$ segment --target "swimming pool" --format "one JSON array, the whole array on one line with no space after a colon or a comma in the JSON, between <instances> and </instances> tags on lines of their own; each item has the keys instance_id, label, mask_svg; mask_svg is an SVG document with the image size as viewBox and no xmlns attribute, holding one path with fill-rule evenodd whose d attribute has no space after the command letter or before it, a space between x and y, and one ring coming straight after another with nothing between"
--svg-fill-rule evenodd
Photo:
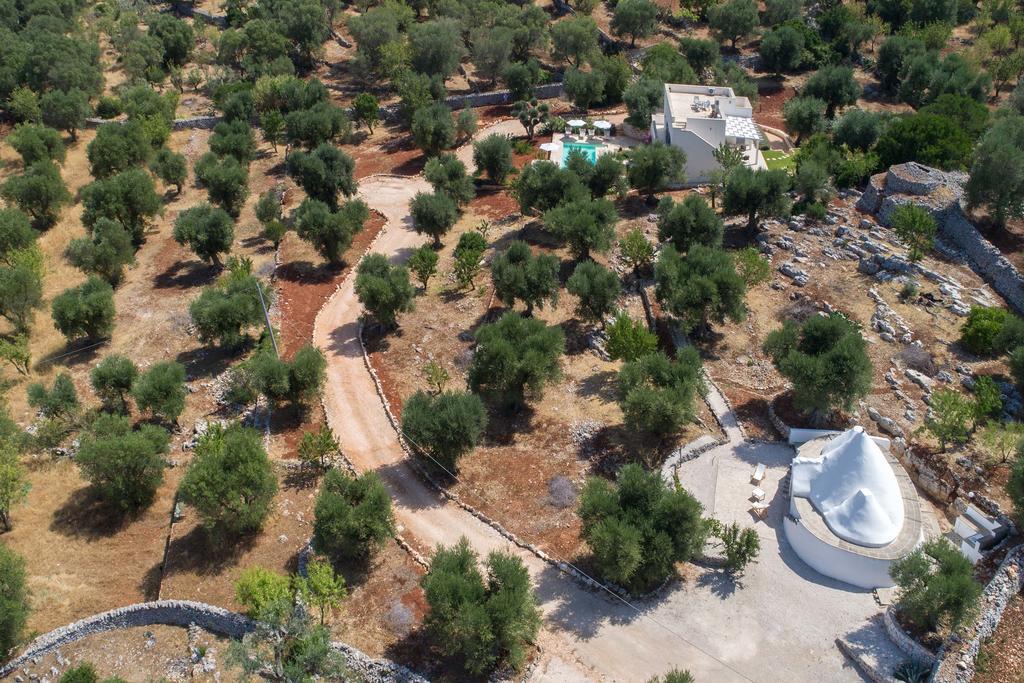
<instances>
[{"instance_id":1,"label":"swimming pool","mask_svg":"<svg viewBox=\"0 0 1024 683\"><path fill-rule=\"evenodd\" d=\"M561 163L563 167L567 164L568 158L571 152L576 151L582 153L588 162L592 165L596 163L597 151L598 145L572 142L562 142L563 152Z\"/></svg>"}]
</instances>

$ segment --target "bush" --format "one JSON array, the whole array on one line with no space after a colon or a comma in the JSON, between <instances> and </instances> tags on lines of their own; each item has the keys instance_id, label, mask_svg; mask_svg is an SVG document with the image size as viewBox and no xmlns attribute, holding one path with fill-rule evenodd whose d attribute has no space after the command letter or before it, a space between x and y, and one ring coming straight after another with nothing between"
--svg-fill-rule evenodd
<instances>
[{"instance_id":1,"label":"bush","mask_svg":"<svg viewBox=\"0 0 1024 683\"><path fill-rule=\"evenodd\" d=\"M96 116L100 118L109 120L118 117L123 111L122 104L118 98L109 96L102 96L97 102L95 109Z\"/></svg>"},{"instance_id":2,"label":"bush","mask_svg":"<svg viewBox=\"0 0 1024 683\"><path fill-rule=\"evenodd\" d=\"M656 335L649 331L644 323L632 320L625 311L619 311L612 324L606 328L607 337L606 350L613 360L623 360L627 362L631 362L656 351L658 342Z\"/></svg>"},{"instance_id":3,"label":"bush","mask_svg":"<svg viewBox=\"0 0 1024 683\"><path fill-rule=\"evenodd\" d=\"M612 271L592 261L585 261L577 265L567 282L567 290L579 299L575 314L583 320L590 322L600 322L603 326L604 320L612 311L621 292L621 287L618 276Z\"/></svg>"},{"instance_id":4,"label":"bush","mask_svg":"<svg viewBox=\"0 0 1024 683\"><path fill-rule=\"evenodd\" d=\"M641 270L649 268L654 258L654 247L640 228L634 228L619 241L619 247L621 258L632 268L634 275L638 276Z\"/></svg>"},{"instance_id":5,"label":"bush","mask_svg":"<svg viewBox=\"0 0 1024 683\"><path fill-rule=\"evenodd\" d=\"M136 510L149 505L163 479L164 455L168 451L169 435L164 428L153 425L143 425L137 430L133 430L128 416L104 415L97 418L86 433L80 437L80 444L75 460L84 475L105 502L123 510Z\"/></svg>"},{"instance_id":6,"label":"bush","mask_svg":"<svg viewBox=\"0 0 1024 683\"><path fill-rule=\"evenodd\" d=\"M265 225L272 222L281 220L282 216L282 205L278 193L272 189L261 194L255 206L255 215L260 222Z\"/></svg>"},{"instance_id":7,"label":"bush","mask_svg":"<svg viewBox=\"0 0 1024 683\"><path fill-rule=\"evenodd\" d=\"M105 410L111 412L126 413L128 408L127 398L138 375L138 369L132 360L122 355L112 354L106 357L93 368L90 374L91 384L95 393L102 403Z\"/></svg>"},{"instance_id":8,"label":"bush","mask_svg":"<svg viewBox=\"0 0 1024 683\"><path fill-rule=\"evenodd\" d=\"M65 671L60 678L58 683L97 683L101 679L92 664L84 662Z\"/></svg>"},{"instance_id":9,"label":"bush","mask_svg":"<svg viewBox=\"0 0 1024 683\"><path fill-rule=\"evenodd\" d=\"M994 354L996 350L996 341L1010 315L1005 309L981 306L972 306L967 319L961 327L960 336L960 342L967 350L976 355L983 356L989 356Z\"/></svg>"},{"instance_id":10,"label":"bush","mask_svg":"<svg viewBox=\"0 0 1024 683\"><path fill-rule=\"evenodd\" d=\"M735 257L739 273L746 283L748 288L767 281L771 278L771 263L759 253L756 247L746 247L736 252Z\"/></svg>"},{"instance_id":11,"label":"bush","mask_svg":"<svg viewBox=\"0 0 1024 683\"><path fill-rule=\"evenodd\" d=\"M461 235L453 253L455 260L453 271L457 283L460 288L472 287L476 276L479 272L482 258L487 246L486 240L480 232L468 232Z\"/></svg>"},{"instance_id":12,"label":"bush","mask_svg":"<svg viewBox=\"0 0 1024 683\"><path fill-rule=\"evenodd\" d=\"M180 245L188 245L195 255L217 267L222 266L221 255L231 251L234 235L234 222L231 217L225 210L204 203L185 210L180 213L174 224L173 237Z\"/></svg>"},{"instance_id":13,"label":"bush","mask_svg":"<svg viewBox=\"0 0 1024 683\"><path fill-rule=\"evenodd\" d=\"M277 489L277 481L258 432L237 423L225 428L215 424L198 440L194 457L185 474L179 490L180 500L196 509L206 529L215 537L226 535L235 536L255 532L261 528Z\"/></svg>"},{"instance_id":14,"label":"bush","mask_svg":"<svg viewBox=\"0 0 1024 683\"><path fill-rule=\"evenodd\" d=\"M477 566L477 557L463 537L456 546L449 548L439 546L432 559L429 571L421 582L429 609L425 622L428 633L445 656L459 656L469 674L480 675L504 661L517 671L525 663L528 646L538 634L541 622L541 614L532 590L529 574L521 559L513 555L496 552L489 554L486 563L486 581Z\"/></svg>"},{"instance_id":15,"label":"bush","mask_svg":"<svg viewBox=\"0 0 1024 683\"><path fill-rule=\"evenodd\" d=\"M30 612L24 560L4 543L0 542L0 656L5 657L19 643Z\"/></svg>"},{"instance_id":16,"label":"bush","mask_svg":"<svg viewBox=\"0 0 1024 683\"><path fill-rule=\"evenodd\" d=\"M298 448L299 459L304 463L326 468L329 462L327 458L340 452L340 447L331 430L326 424L322 424L319 430L304 432Z\"/></svg>"},{"instance_id":17,"label":"bush","mask_svg":"<svg viewBox=\"0 0 1024 683\"><path fill-rule=\"evenodd\" d=\"M512 161L512 148L508 138L498 134L493 134L473 143L473 159L477 174L484 173L493 183L502 184L514 168Z\"/></svg>"},{"instance_id":18,"label":"bush","mask_svg":"<svg viewBox=\"0 0 1024 683\"><path fill-rule=\"evenodd\" d=\"M1024 521L1024 449L1018 442L1016 458L1010 469L1010 473L1005 489L1012 503L1018 519Z\"/></svg>"},{"instance_id":19,"label":"bush","mask_svg":"<svg viewBox=\"0 0 1024 683\"><path fill-rule=\"evenodd\" d=\"M244 569L234 585L236 601L242 606L246 614L253 618L258 618L262 615L266 615L268 610L274 608L283 602L291 602L294 593L290 577L269 570L260 566L251 566Z\"/></svg>"},{"instance_id":20,"label":"bush","mask_svg":"<svg viewBox=\"0 0 1024 683\"><path fill-rule=\"evenodd\" d=\"M468 374L468 383L473 391L495 397L508 407L515 409L520 408L527 397L539 397L545 385L560 376L560 357L564 354L565 340L563 332L556 326L547 326L541 321L531 318L524 318L511 311L504 314L497 322L480 326L475 333L477 345Z\"/></svg>"},{"instance_id":21,"label":"bush","mask_svg":"<svg viewBox=\"0 0 1024 683\"><path fill-rule=\"evenodd\" d=\"M616 485L595 477L589 479L582 492L579 514L583 524L582 535L590 546L603 577L637 592L649 590L670 576L676 563L688 561L703 549L709 526L702 517L702 507L694 497L682 488L671 489L657 471L648 473L640 465L628 464L620 470Z\"/></svg>"},{"instance_id":22,"label":"bush","mask_svg":"<svg viewBox=\"0 0 1024 683\"><path fill-rule=\"evenodd\" d=\"M397 313L413 311L415 291L409 280L408 271L405 267L391 265L382 254L368 254L358 266L355 288L358 299L363 305L384 327L391 328L397 326Z\"/></svg>"},{"instance_id":23,"label":"bush","mask_svg":"<svg viewBox=\"0 0 1024 683\"><path fill-rule=\"evenodd\" d=\"M377 474L370 471L355 478L336 469L330 469L324 476L315 506L315 517L312 543L316 549L334 559L347 559L364 557L383 546L384 542L395 533L391 498Z\"/></svg>"},{"instance_id":24,"label":"bush","mask_svg":"<svg viewBox=\"0 0 1024 683\"><path fill-rule=\"evenodd\" d=\"M678 431L684 423L692 420L695 414L694 396L706 390L701 372L702 364L699 355L691 346L679 351L674 362L661 352L649 353L625 364L619 372L618 396L626 424L630 430L644 433L660 438L668 437Z\"/></svg>"},{"instance_id":25,"label":"bush","mask_svg":"<svg viewBox=\"0 0 1024 683\"><path fill-rule=\"evenodd\" d=\"M93 339L109 337L113 331L115 313L112 288L108 282L96 276L90 276L88 280L80 286L71 288L56 296L52 303L52 315L55 327L62 333L69 342L82 337Z\"/></svg>"},{"instance_id":26,"label":"bush","mask_svg":"<svg viewBox=\"0 0 1024 683\"><path fill-rule=\"evenodd\" d=\"M506 250L496 255L492 261L492 277L496 296L505 306L512 307L518 299L526 305L526 315L532 315L534 306L543 309L545 302L557 303L559 285L558 276L559 261L556 256L548 254L533 255L531 248L524 242L516 240L510 243Z\"/></svg>"},{"instance_id":27,"label":"bush","mask_svg":"<svg viewBox=\"0 0 1024 683\"><path fill-rule=\"evenodd\" d=\"M747 565L756 559L760 549L760 541L757 532L751 528L741 529L737 523L726 525L715 522L713 534L721 540L725 554L725 568L735 575L741 574Z\"/></svg>"},{"instance_id":28,"label":"bush","mask_svg":"<svg viewBox=\"0 0 1024 683\"><path fill-rule=\"evenodd\" d=\"M956 632L978 608L982 587L974 578L971 562L943 537L926 542L912 553L892 564L890 573L900 590L897 605L902 615L917 627L926 632L936 632L941 628Z\"/></svg>"},{"instance_id":29,"label":"bush","mask_svg":"<svg viewBox=\"0 0 1024 683\"><path fill-rule=\"evenodd\" d=\"M176 423L178 417L184 408L187 391L185 384L185 368L179 363L172 361L154 364L138 377L132 388L132 395L140 411L148 411L156 418L168 422Z\"/></svg>"},{"instance_id":30,"label":"bush","mask_svg":"<svg viewBox=\"0 0 1024 683\"><path fill-rule=\"evenodd\" d=\"M904 204L897 207L892 216L892 228L897 237L909 246L908 258L912 261L918 261L934 246L934 238L937 231L937 224L931 213L922 207L911 204Z\"/></svg>"},{"instance_id":31,"label":"bush","mask_svg":"<svg viewBox=\"0 0 1024 683\"><path fill-rule=\"evenodd\" d=\"M435 192L431 194L420 192L415 195L410 205L410 212L413 222L414 230L419 234L425 234L432 237L435 248L439 249L442 245L441 239L454 225L458 218L458 206L452 197L444 193Z\"/></svg>"},{"instance_id":32,"label":"bush","mask_svg":"<svg viewBox=\"0 0 1024 683\"><path fill-rule=\"evenodd\" d=\"M249 339L248 329L265 324L260 299L260 292L268 307L273 302L273 289L244 270L237 269L230 272L216 283L204 288L199 297L191 303L189 309L192 320L196 327L200 341L207 343L216 343L226 349L238 349Z\"/></svg>"},{"instance_id":33,"label":"bush","mask_svg":"<svg viewBox=\"0 0 1024 683\"><path fill-rule=\"evenodd\" d=\"M969 434L969 421L972 415L972 405L961 393L951 390L941 390L932 392L931 396L929 416L925 419L925 427L939 442L941 451L945 451L947 445L950 441L960 444L967 442Z\"/></svg>"},{"instance_id":34,"label":"bush","mask_svg":"<svg viewBox=\"0 0 1024 683\"><path fill-rule=\"evenodd\" d=\"M35 383L28 386L27 391L28 402L30 406L38 410L43 417L48 419L59 418L67 421L78 411L79 402L74 384L68 374L61 372L55 378L51 387L48 391L42 383Z\"/></svg>"},{"instance_id":35,"label":"bush","mask_svg":"<svg viewBox=\"0 0 1024 683\"><path fill-rule=\"evenodd\" d=\"M819 421L827 412L837 408L851 409L855 401L867 394L871 384L872 366L866 350L866 344L858 327L842 315L834 314L827 317L813 316L800 326L788 321L781 328L769 334L763 345L764 352L770 356L776 369L792 383L794 388L794 403L798 409L810 412L813 421Z\"/></svg>"},{"instance_id":36,"label":"bush","mask_svg":"<svg viewBox=\"0 0 1024 683\"><path fill-rule=\"evenodd\" d=\"M124 267L133 263L135 250L132 243L131 235L118 223L109 219L101 218L95 224L91 237L74 239L69 242L65 255L69 262L87 274L100 276L113 287L119 284L123 276Z\"/></svg>"},{"instance_id":37,"label":"bush","mask_svg":"<svg viewBox=\"0 0 1024 683\"><path fill-rule=\"evenodd\" d=\"M487 418L481 399L474 394L461 392L445 392L434 396L419 390L409 398L402 410L402 431L415 447L448 472L456 471L458 459L476 447L487 425Z\"/></svg>"}]
</instances>

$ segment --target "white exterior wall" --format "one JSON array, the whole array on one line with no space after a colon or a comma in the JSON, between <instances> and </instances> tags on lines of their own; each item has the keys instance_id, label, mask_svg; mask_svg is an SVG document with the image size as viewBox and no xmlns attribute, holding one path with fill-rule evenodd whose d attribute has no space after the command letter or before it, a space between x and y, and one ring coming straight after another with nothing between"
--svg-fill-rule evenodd
<instances>
[{"instance_id":1,"label":"white exterior wall","mask_svg":"<svg viewBox=\"0 0 1024 683\"><path fill-rule=\"evenodd\" d=\"M801 525L796 523L787 516L783 519L787 539L800 559L820 573L860 588L869 589L894 586L894 582L889 574L891 561L871 558L848 552L822 542Z\"/></svg>"},{"instance_id":2,"label":"white exterior wall","mask_svg":"<svg viewBox=\"0 0 1024 683\"><path fill-rule=\"evenodd\" d=\"M685 184L694 184L705 183L710 180L710 173L721 167L714 157L715 147L710 145L698 135L688 130L670 129L671 144L683 150L686 155Z\"/></svg>"}]
</instances>

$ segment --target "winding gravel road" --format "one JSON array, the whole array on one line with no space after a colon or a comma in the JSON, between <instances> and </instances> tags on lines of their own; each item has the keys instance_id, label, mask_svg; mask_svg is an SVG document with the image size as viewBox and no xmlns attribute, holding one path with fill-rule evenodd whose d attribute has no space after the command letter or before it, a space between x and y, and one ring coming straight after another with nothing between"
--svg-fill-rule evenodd
<instances>
[{"instance_id":1,"label":"winding gravel road","mask_svg":"<svg viewBox=\"0 0 1024 683\"><path fill-rule=\"evenodd\" d=\"M639 608L642 614L601 594L588 592L534 555L511 544L496 531L438 493L422 481L408 464L363 361L357 330L362 309L354 293L354 276L351 272L317 315L313 342L327 354L327 380L324 399L328 422L347 457L359 472L374 470L381 476L392 496L400 531L407 541L426 556L438 544L451 545L464 536L481 555L498 548L522 556L534 579L545 616L540 642L544 653L532 679L540 681L604 680L641 681L675 667L689 669L699 682L778 680L784 670L789 681L858 680L856 674L844 669L831 641L838 633L800 633L798 647L773 650L774 629L762 626L763 616L749 611L780 608L757 601L773 600L772 573L738 594L732 603L704 588L684 587ZM399 263L426 240L412 231L407 205L418 191L430 189L422 177L372 176L361 181L358 194L388 220L371 249ZM728 434L731 442L701 458L726 455L739 446L739 430L732 424ZM480 132L477 137L495 132L518 131L519 123L504 121ZM773 574L776 562L785 572L793 571L778 558L761 558ZM788 604L787 609L798 619L805 606ZM471 148L467 145L457 152L466 161ZM807 593L808 604L815 604L815 587Z\"/></svg>"}]
</instances>

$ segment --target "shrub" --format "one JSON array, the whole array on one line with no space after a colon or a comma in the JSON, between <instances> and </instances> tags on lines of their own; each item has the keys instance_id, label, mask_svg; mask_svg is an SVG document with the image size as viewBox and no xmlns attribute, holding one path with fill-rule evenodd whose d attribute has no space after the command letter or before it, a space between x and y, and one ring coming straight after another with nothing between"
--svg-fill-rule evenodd
<instances>
[{"instance_id":1,"label":"shrub","mask_svg":"<svg viewBox=\"0 0 1024 683\"><path fill-rule=\"evenodd\" d=\"M756 559L760 549L760 541L756 531L751 528L741 529L737 522L727 525L715 523L713 534L721 540L725 554L725 566L732 574L741 574L747 565Z\"/></svg>"},{"instance_id":2,"label":"shrub","mask_svg":"<svg viewBox=\"0 0 1024 683\"><path fill-rule=\"evenodd\" d=\"M694 396L706 390L701 373L702 365L699 356L691 346L679 352L674 362L661 352L649 353L625 364L619 372L619 382L618 395L625 422L629 429L664 438L678 431L684 423L694 418Z\"/></svg>"},{"instance_id":3,"label":"shrub","mask_svg":"<svg viewBox=\"0 0 1024 683\"><path fill-rule=\"evenodd\" d=\"M31 487L26 470L19 461L20 454L17 445L9 439L5 438L0 444L0 524L5 532L12 530L11 511L15 506L24 502Z\"/></svg>"},{"instance_id":4,"label":"shrub","mask_svg":"<svg viewBox=\"0 0 1024 683\"><path fill-rule=\"evenodd\" d=\"M493 134L473 143L473 159L477 174L483 173L494 183L501 184L514 169L512 161L512 147L507 137L499 134Z\"/></svg>"},{"instance_id":5,"label":"shrub","mask_svg":"<svg viewBox=\"0 0 1024 683\"><path fill-rule=\"evenodd\" d=\"M654 352L657 348L657 336L648 330L644 323L632 320L625 311L619 311L611 325L606 328L607 339L606 350L612 359L631 362Z\"/></svg>"},{"instance_id":6,"label":"shrub","mask_svg":"<svg viewBox=\"0 0 1024 683\"><path fill-rule=\"evenodd\" d=\"M497 298L508 307L513 307L517 299L526 305L526 315L532 315L534 305L542 309L546 300L556 304L559 286L558 275L559 262L555 255L541 254L534 256L528 244L517 240L510 243L506 250L496 255L492 261L491 272Z\"/></svg>"},{"instance_id":7,"label":"shrub","mask_svg":"<svg viewBox=\"0 0 1024 683\"><path fill-rule=\"evenodd\" d=\"M404 405L402 413L402 431L416 448L449 472L456 471L458 459L476 447L488 422L481 399L474 394L462 392L445 392L438 395L432 395L419 391L412 395Z\"/></svg>"},{"instance_id":8,"label":"shrub","mask_svg":"<svg viewBox=\"0 0 1024 683\"><path fill-rule=\"evenodd\" d=\"M530 576L522 560L513 555L493 551L486 560L486 579L477 567L477 557L463 537L456 546L449 548L439 546L421 583L429 609L425 622L428 633L446 656L459 656L468 672L477 675L494 668L499 662L506 662L518 671L525 661L528 647L539 631L542 616L530 585Z\"/></svg>"},{"instance_id":9,"label":"shrub","mask_svg":"<svg viewBox=\"0 0 1024 683\"><path fill-rule=\"evenodd\" d=\"M1024 521L1024 450L1018 442L1017 449L1016 458L1010 469L1010 474L1005 489L1012 503L1018 519Z\"/></svg>"},{"instance_id":10,"label":"shrub","mask_svg":"<svg viewBox=\"0 0 1024 683\"><path fill-rule=\"evenodd\" d=\"M634 275L638 276L641 270L649 267L654 260L654 247L644 234L639 228L634 228L619 241L619 248L622 259L632 268Z\"/></svg>"},{"instance_id":11,"label":"shrub","mask_svg":"<svg viewBox=\"0 0 1024 683\"><path fill-rule=\"evenodd\" d=\"M63 673L58 683L97 683L100 678L93 665L87 662L82 663L69 669Z\"/></svg>"},{"instance_id":12,"label":"shrub","mask_svg":"<svg viewBox=\"0 0 1024 683\"><path fill-rule=\"evenodd\" d=\"M355 478L336 469L330 469L324 476L315 506L313 544L316 549L334 559L357 558L364 557L382 546L386 540L395 533L391 498L377 474L370 471Z\"/></svg>"},{"instance_id":13,"label":"shrub","mask_svg":"<svg viewBox=\"0 0 1024 683\"><path fill-rule=\"evenodd\" d=\"M967 350L976 355L983 356L992 355L996 349L996 341L1010 315L1005 309L981 306L972 306L969 314L960 331L960 342Z\"/></svg>"},{"instance_id":14,"label":"shrub","mask_svg":"<svg viewBox=\"0 0 1024 683\"><path fill-rule=\"evenodd\" d=\"M255 214L257 219L264 225L275 221L280 221L282 217L282 204L277 192L272 189L261 194L255 206Z\"/></svg>"},{"instance_id":15,"label":"shrub","mask_svg":"<svg viewBox=\"0 0 1024 683\"><path fill-rule=\"evenodd\" d=\"M179 363L171 361L155 364L140 374L132 388L132 395L140 411L149 411L155 418L174 423L184 408L187 391L185 384L185 368Z\"/></svg>"},{"instance_id":16,"label":"shrub","mask_svg":"<svg viewBox=\"0 0 1024 683\"><path fill-rule=\"evenodd\" d=\"M354 98L353 103L353 118L356 125L365 125L372 136L373 128L379 119L379 103L376 97L369 93L361 93Z\"/></svg>"},{"instance_id":17,"label":"shrub","mask_svg":"<svg viewBox=\"0 0 1024 683\"><path fill-rule=\"evenodd\" d=\"M866 350L866 344L858 328L846 318L837 313L827 317L813 316L800 326L788 321L781 328L769 334L762 348L772 359L774 367L794 385L794 403L798 409L810 412L813 421L820 421L824 414L836 408L850 409L855 401L866 394L871 387L872 365Z\"/></svg>"},{"instance_id":18,"label":"shrub","mask_svg":"<svg viewBox=\"0 0 1024 683\"><path fill-rule=\"evenodd\" d=\"M579 513L583 524L582 535L590 546L598 566L603 576L636 592L650 589L670 576L676 563L689 560L703 548L708 531L700 503L690 494L681 488L671 489L657 471L648 473L640 465L628 464L620 470L616 485L595 477L589 479L582 492Z\"/></svg>"},{"instance_id":19,"label":"shrub","mask_svg":"<svg viewBox=\"0 0 1024 683\"><path fill-rule=\"evenodd\" d=\"M96 276L90 276L88 280L80 286L71 288L56 296L52 303L52 315L55 327L70 341L83 337L94 339L109 337L113 329L115 313L112 288L108 282Z\"/></svg>"},{"instance_id":20,"label":"shrub","mask_svg":"<svg viewBox=\"0 0 1024 683\"><path fill-rule=\"evenodd\" d=\"M972 422L972 431L977 429L979 425L991 419L999 417L1003 409L1003 403L1001 390L991 376L980 376L975 381L973 389L974 399L971 404L973 424Z\"/></svg>"},{"instance_id":21,"label":"shrub","mask_svg":"<svg viewBox=\"0 0 1024 683\"><path fill-rule=\"evenodd\" d=\"M931 213L922 207L911 204L904 204L897 207L892 216L892 229L899 239L908 245L909 249L908 257L912 261L919 261L925 253L933 247L935 235L937 231L937 224Z\"/></svg>"},{"instance_id":22,"label":"shrub","mask_svg":"<svg viewBox=\"0 0 1024 683\"><path fill-rule=\"evenodd\" d=\"M128 417L117 415L102 415L95 420L87 432L81 436L79 448L75 458L84 476L106 502L123 510L134 510L150 505L163 478L164 456L168 449L169 435L164 428L153 425L143 425L137 430L133 430Z\"/></svg>"},{"instance_id":23,"label":"shrub","mask_svg":"<svg viewBox=\"0 0 1024 683\"><path fill-rule=\"evenodd\" d=\"M890 573L900 590L897 605L903 615L914 625L927 632L935 632L941 628L957 631L977 609L982 588L974 578L971 562L944 538L937 538L926 542L912 553L892 564Z\"/></svg>"},{"instance_id":24,"label":"shrub","mask_svg":"<svg viewBox=\"0 0 1024 683\"><path fill-rule=\"evenodd\" d=\"M941 390L932 392L931 396L929 416L925 419L925 427L939 442L941 451L945 451L949 441L960 444L967 442L969 434L969 421L972 415L972 405L961 393L951 390Z\"/></svg>"},{"instance_id":25,"label":"shrub","mask_svg":"<svg viewBox=\"0 0 1024 683\"><path fill-rule=\"evenodd\" d=\"M263 447L261 434L237 423L225 428L215 424L199 440L195 449L195 455L182 480L179 492L181 500L196 509L206 529L214 536L247 534L259 530L270 508L277 484L271 464Z\"/></svg>"},{"instance_id":26,"label":"shrub","mask_svg":"<svg viewBox=\"0 0 1024 683\"><path fill-rule=\"evenodd\" d=\"M5 657L21 639L21 635L26 624L30 610L24 560L4 543L0 542L0 651Z\"/></svg>"},{"instance_id":27,"label":"shrub","mask_svg":"<svg viewBox=\"0 0 1024 683\"><path fill-rule=\"evenodd\" d=\"M461 235L453 253L455 260L453 270L458 286L464 288L473 286L475 278L479 272L482 258L487 246L486 239L478 232L468 232Z\"/></svg>"},{"instance_id":28,"label":"shrub","mask_svg":"<svg viewBox=\"0 0 1024 683\"><path fill-rule=\"evenodd\" d=\"M127 413L127 399L138 374L138 369L132 360L122 355L110 354L94 366L90 374L92 388L108 412Z\"/></svg>"},{"instance_id":29,"label":"shrub","mask_svg":"<svg viewBox=\"0 0 1024 683\"><path fill-rule=\"evenodd\" d=\"M477 345L468 374L468 383L473 391L495 397L512 409L520 408L527 397L538 397L546 384L560 377L559 360L565 349L565 338L560 328L546 325L541 321L531 318L524 318L511 311L506 313L496 322L480 326L475 333Z\"/></svg>"},{"instance_id":30,"label":"shrub","mask_svg":"<svg viewBox=\"0 0 1024 683\"><path fill-rule=\"evenodd\" d=\"M50 389L46 389L42 383L35 383L28 386L27 391L28 402L30 406L38 410L43 417L48 419L57 418L68 420L78 411L79 402L74 384L68 374L61 372L56 377Z\"/></svg>"},{"instance_id":31,"label":"shrub","mask_svg":"<svg viewBox=\"0 0 1024 683\"><path fill-rule=\"evenodd\" d=\"M771 279L771 263L765 258L760 253L755 247L745 247L737 252L735 257L739 273L749 288Z\"/></svg>"},{"instance_id":32,"label":"shrub","mask_svg":"<svg viewBox=\"0 0 1024 683\"><path fill-rule=\"evenodd\" d=\"M275 607L283 602L290 602L294 593L291 579L287 575L276 573L258 565L248 567L244 570L234 584L236 601L242 606L246 614L253 618L258 618L262 615L266 615L268 610Z\"/></svg>"},{"instance_id":33,"label":"shrub","mask_svg":"<svg viewBox=\"0 0 1024 683\"><path fill-rule=\"evenodd\" d=\"M328 458L332 455L340 452L340 446L327 425L323 424L318 431L307 431L303 433L298 449L299 458L304 463L317 465L322 468L326 468L328 464Z\"/></svg>"},{"instance_id":34,"label":"shrub","mask_svg":"<svg viewBox=\"0 0 1024 683\"><path fill-rule=\"evenodd\" d=\"M585 261L577 265L567 282L567 290L579 299L575 314L583 320L590 322L602 322L611 313L621 292L621 287L618 276L610 270L592 261Z\"/></svg>"},{"instance_id":35,"label":"shrub","mask_svg":"<svg viewBox=\"0 0 1024 683\"><path fill-rule=\"evenodd\" d=\"M401 266L392 266L382 254L368 254L358 266L355 288L358 299L368 311L383 325L388 328L397 326L397 313L413 311L415 291L409 280L408 270Z\"/></svg>"},{"instance_id":36,"label":"shrub","mask_svg":"<svg viewBox=\"0 0 1024 683\"><path fill-rule=\"evenodd\" d=\"M173 233L174 240L182 245L188 245L195 255L217 267L221 266L221 255L230 252L234 236L234 222L231 217L225 210L204 203L181 212L175 222Z\"/></svg>"}]
</instances>

